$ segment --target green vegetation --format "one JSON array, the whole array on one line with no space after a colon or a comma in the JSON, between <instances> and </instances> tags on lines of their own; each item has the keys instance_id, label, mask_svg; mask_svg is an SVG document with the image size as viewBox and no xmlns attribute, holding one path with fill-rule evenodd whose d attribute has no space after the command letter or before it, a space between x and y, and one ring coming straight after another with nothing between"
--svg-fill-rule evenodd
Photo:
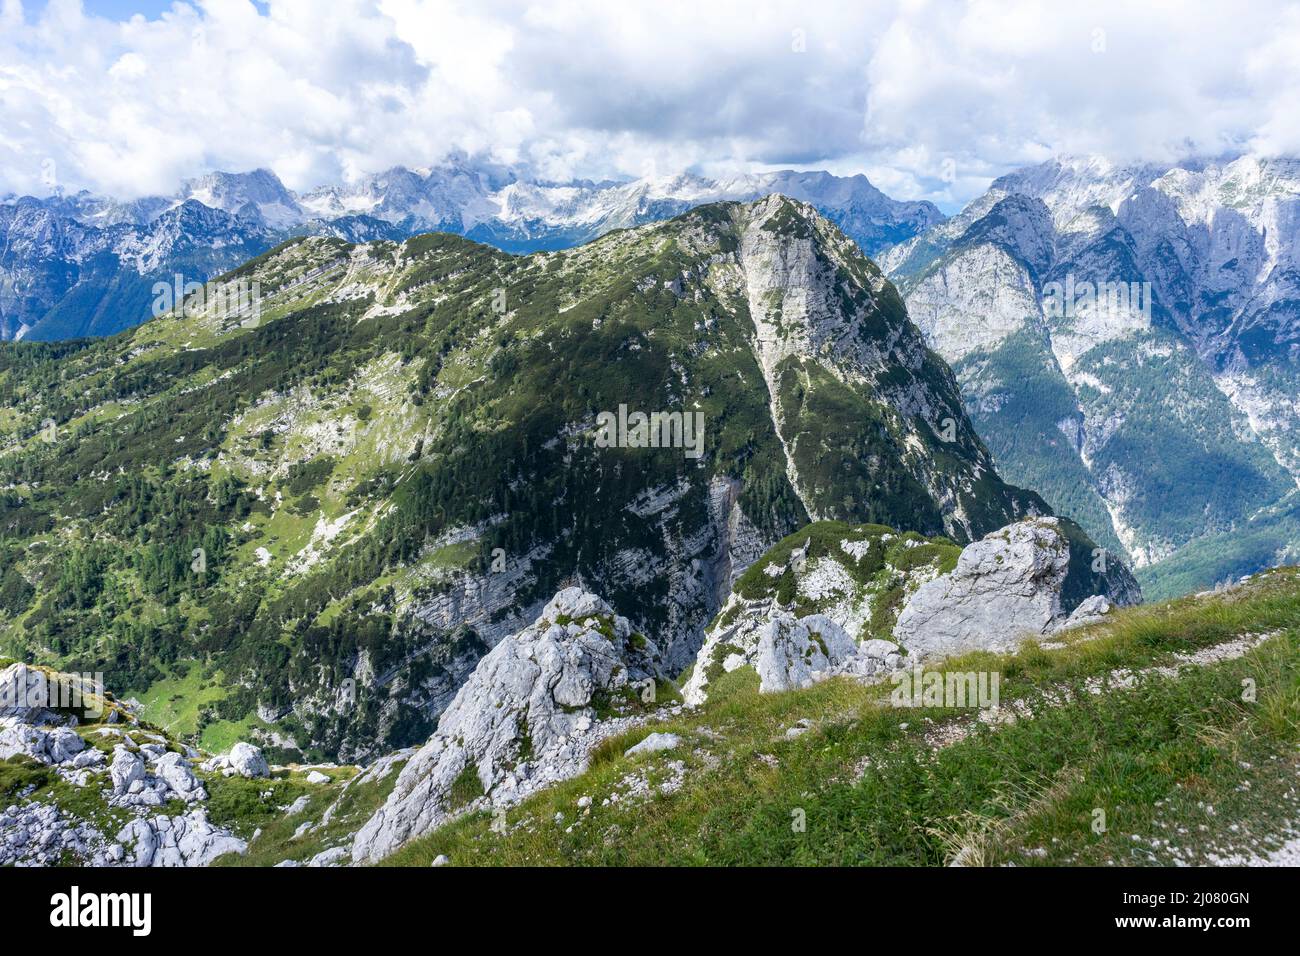
<instances>
[{"instance_id":1,"label":"green vegetation","mask_svg":"<svg viewBox=\"0 0 1300 956\"><path fill-rule=\"evenodd\" d=\"M392 766L387 775L377 780L354 776L355 770L348 768L335 768L328 771L331 783L305 790L309 797L306 807L299 813L287 815L282 812L265 815L257 802L251 805L250 814L236 818L236 823L244 828L246 838L256 829L262 832L250 841L248 851L242 855L230 854L215 861L215 866L273 866L285 860L305 862L326 849L348 844L352 835L378 810L391 792L404 763L399 761ZM313 827L297 837L293 836L304 823L313 823ZM324 814L332 807L329 823L324 821Z\"/></svg>"},{"instance_id":2,"label":"green vegetation","mask_svg":"<svg viewBox=\"0 0 1300 956\"><path fill-rule=\"evenodd\" d=\"M1118 538L1097 482L1122 476L1125 518L1142 546L1151 545L1156 553L1188 545L1163 567L1146 569L1138 576L1148 597L1171 597L1276 563L1286 548L1300 546L1295 521L1269 518L1279 506L1258 510L1294 488L1267 450L1239 439L1232 407L1198 359L1160 329L1097 346L1081 356L1070 374L1082 382L1076 390L1067 382L1046 342L1029 329L1021 329L991 351L975 351L955 366L975 425L988 444L1004 479L1038 490L1058 514L1072 516L1095 541L1123 556L1127 552ZM1090 423L1114 422L1115 429L1085 468L1074 435L1086 416Z\"/></svg>"},{"instance_id":3,"label":"green vegetation","mask_svg":"<svg viewBox=\"0 0 1300 956\"><path fill-rule=\"evenodd\" d=\"M953 570L962 548L944 537L927 538L915 532L899 533L882 525L853 525L846 522L826 521L810 524L777 543L736 581L732 592L743 601L777 601L798 617L824 612L837 605L849 616L860 615L866 620L856 639L879 638L889 640L904 598L924 580ZM805 571L819 566L825 560L847 572L847 579L836 586L820 583L814 595L799 587ZM722 661L731 652L722 647L718 659L710 663L710 681L721 673ZM724 626L743 610L739 602L720 614L719 623ZM803 565L795 567L795 553L803 555Z\"/></svg>"}]
</instances>

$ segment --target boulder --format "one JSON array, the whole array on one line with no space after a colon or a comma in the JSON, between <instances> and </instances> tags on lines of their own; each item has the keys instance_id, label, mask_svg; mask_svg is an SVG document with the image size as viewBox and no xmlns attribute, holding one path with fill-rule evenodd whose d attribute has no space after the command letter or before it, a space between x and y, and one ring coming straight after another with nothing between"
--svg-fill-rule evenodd
<instances>
[{"instance_id":1,"label":"boulder","mask_svg":"<svg viewBox=\"0 0 1300 956\"><path fill-rule=\"evenodd\" d=\"M228 831L210 824L205 810L197 809L185 815L172 817L158 816L133 820L115 838L125 848L126 864L138 867L193 867L209 865L215 859L228 853L245 853L247 843Z\"/></svg>"},{"instance_id":2,"label":"boulder","mask_svg":"<svg viewBox=\"0 0 1300 956\"><path fill-rule=\"evenodd\" d=\"M228 776L237 775L251 779L270 777L270 769L259 748L244 742L234 744L229 754L214 757L200 765L201 769L207 772L221 772Z\"/></svg>"},{"instance_id":3,"label":"boulder","mask_svg":"<svg viewBox=\"0 0 1300 956\"><path fill-rule=\"evenodd\" d=\"M180 799L187 803L206 800L207 796L205 788L192 771L188 761L180 753L168 752L159 758L153 769L155 775L166 783L170 790Z\"/></svg>"},{"instance_id":4,"label":"boulder","mask_svg":"<svg viewBox=\"0 0 1300 956\"><path fill-rule=\"evenodd\" d=\"M707 698L710 683L719 676L745 666L753 667L759 677L761 694L799 689L840 674L868 677L885 672L890 655L897 662L897 646L885 641L870 640L858 645L837 621L826 615L812 614L797 619L791 612L768 608L762 613L741 613L733 624L715 626L707 635L683 694L687 705L700 706Z\"/></svg>"},{"instance_id":5,"label":"boulder","mask_svg":"<svg viewBox=\"0 0 1300 956\"><path fill-rule=\"evenodd\" d=\"M1055 630L1060 631L1101 622L1113 611L1115 607L1107 597L1100 595L1095 595L1086 599L1076 607L1066 620L1057 626Z\"/></svg>"},{"instance_id":6,"label":"boulder","mask_svg":"<svg viewBox=\"0 0 1300 956\"><path fill-rule=\"evenodd\" d=\"M61 764L72 762L85 748L85 741L74 731L66 727L45 728L33 726L14 717L0 718L0 760L19 755L26 756L45 764Z\"/></svg>"},{"instance_id":7,"label":"boulder","mask_svg":"<svg viewBox=\"0 0 1300 956\"><path fill-rule=\"evenodd\" d=\"M18 662L0 670L0 718L9 717L28 724L62 723L62 719L50 708L51 698L50 681L45 671Z\"/></svg>"},{"instance_id":8,"label":"boulder","mask_svg":"<svg viewBox=\"0 0 1300 956\"><path fill-rule=\"evenodd\" d=\"M124 744L117 744L114 749L114 755L109 770L115 796L123 796L132 792L132 787L145 779L145 764L138 754L131 752Z\"/></svg>"},{"instance_id":9,"label":"boulder","mask_svg":"<svg viewBox=\"0 0 1300 956\"><path fill-rule=\"evenodd\" d=\"M515 802L533 789L579 773L586 767L588 749L581 738L590 733L599 697L629 692L634 681L657 676L658 649L599 598L577 587L560 591L545 607L534 624L502 641L482 659L440 719L435 733L402 770L386 803L357 833L351 853L356 862L374 862L407 841L432 829L482 795L498 805Z\"/></svg>"},{"instance_id":10,"label":"boulder","mask_svg":"<svg viewBox=\"0 0 1300 956\"><path fill-rule=\"evenodd\" d=\"M624 757L630 757L659 752L676 748L680 745L680 738L677 734L655 732L650 734L644 739L624 752Z\"/></svg>"},{"instance_id":11,"label":"boulder","mask_svg":"<svg viewBox=\"0 0 1300 956\"><path fill-rule=\"evenodd\" d=\"M954 570L920 586L907 601L894 628L894 637L918 658L947 657L973 650L1012 651L1027 637L1038 637L1053 632L1088 595L1079 591L1091 587L1109 589L1126 601L1141 595L1129 574L1117 560L1110 559L1108 572L1092 574L1085 570L1092 556L1072 552L1072 538L1061 518L1032 518L1009 525L962 549Z\"/></svg>"}]
</instances>

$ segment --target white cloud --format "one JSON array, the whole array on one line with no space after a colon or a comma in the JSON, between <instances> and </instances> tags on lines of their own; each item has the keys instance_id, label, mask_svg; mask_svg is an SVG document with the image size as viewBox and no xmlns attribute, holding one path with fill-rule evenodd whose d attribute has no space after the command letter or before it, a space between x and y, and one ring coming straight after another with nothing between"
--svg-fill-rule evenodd
<instances>
[{"instance_id":1,"label":"white cloud","mask_svg":"<svg viewBox=\"0 0 1300 956\"><path fill-rule=\"evenodd\" d=\"M667 173L689 166L715 170L788 165L866 173L891 195L932 198L949 209L977 194L999 173L1058 152L1100 152L1119 160L1249 148L1271 153L1300 152L1300 13L1282 0L1257 0L1227 16L1218 1L1066 4L1048 0L955 3L900 0L864 5L798 0L602 2L579 0L522 3L497 0L273 0L262 6L243 0L176 2L159 18L114 22L88 14L76 0L57 0L25 11L17 0L0 0L0 190L41 193L51 162L63 186L130 196L174 190L180 179L210 170L270 166L295 189L401 165L429 165L455 149L524 165L549 178Z\"/></svg>"}]
</instances>

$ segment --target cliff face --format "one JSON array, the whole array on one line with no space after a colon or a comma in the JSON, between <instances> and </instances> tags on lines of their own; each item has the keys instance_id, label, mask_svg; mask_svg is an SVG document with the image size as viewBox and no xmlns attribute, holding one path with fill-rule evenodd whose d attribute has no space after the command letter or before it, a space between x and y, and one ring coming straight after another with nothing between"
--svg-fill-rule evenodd
<instances>
[{"instance_id":1,"label":"cliff face","mask_svg":"<svg viewBox=\"0 0 1300 956\"><path fill-rule=\"evenodd\" d=\"M910 315L957 373L971 417L1007 477L1040 491L1056 511L1076 518L1098 541L1126 555L1156 594L1174 593L1287 560L1300 545L1293 514L1297 480L1297 382L1295 255L1300 188L1295 161L1244 159L1169 167L1115 167L1097 160L1058 160L1003 178L963 213L886 253L882 263L904 292Z\"/></svg>"}]
</instances>

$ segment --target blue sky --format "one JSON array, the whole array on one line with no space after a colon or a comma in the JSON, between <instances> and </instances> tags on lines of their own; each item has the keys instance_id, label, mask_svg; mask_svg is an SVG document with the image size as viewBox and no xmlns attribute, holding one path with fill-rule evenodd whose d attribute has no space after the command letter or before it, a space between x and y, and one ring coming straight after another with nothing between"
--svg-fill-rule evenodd
<instances>
[{"instance_id":1,"label":"blue sky","mask_svg":"<svg viewBox=\"0 0 1300 956\"><path fill-rule=\"evenodd\" d=\"M84 0L84 6L87 13L115 20L127 20L136 13L150 19L156 19L163 11L172 7L172 0L111 0Z\"/></svg>"},{"instance_id":2,"label":"blue sky","mask_svg":"<svg viewBox=\"0 0 1300 956\"><path fill-rule=\"evenodd\" d=\"M117 21L125 21L138 14L150 20L157 19L164 12L170 9L178 0L83 0L83 7L87 14ZM39 11L47 4L47 0L30 4L30 10ZM260 6L266 5L258 0Z\"/></svg>"},{"instance_id":3,"label":"blue sky","mask_svg":"<svg viewBox=\"0 0 1300 956\"><path fill-rule=\"evenodd\" d=\"M124 198L173 191L183 179L209 171L271 168L293 189L350 179L396 165L429 166L455 151L493 160L545 179L669 176L686 169L711 174L789 167L866 175L890 196L932 200L949 213L983 192L996 175L1061 154L1099 154L1119 162L1229 153L1300 154L1300 6L1290 0L1256 0L1225 17L1221 0L1095 0L1086 5L1047 0L621 0L196 0L189 4L139 0L0 0L0 194L86 188Z\"/></svg>"}]
</instances>

